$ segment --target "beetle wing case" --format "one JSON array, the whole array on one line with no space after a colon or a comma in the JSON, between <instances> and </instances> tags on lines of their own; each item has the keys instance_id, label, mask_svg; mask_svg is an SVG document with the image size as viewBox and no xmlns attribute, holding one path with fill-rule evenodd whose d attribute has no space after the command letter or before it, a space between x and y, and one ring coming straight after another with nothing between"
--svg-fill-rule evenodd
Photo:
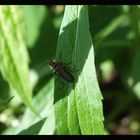
<instances>
[{"instance_id":1,"label":"beetle wing case","mask_svg":"<svg viewBox=\"0 0 140 140\"><path fill-rule=\"evenodd\" d=\"M64 79L68 82L73 82L74 81L74 77L72 75L67 69L64 64L58 61L53 60L48 63L51 67L52 67L56 74L63 78Z\"/></svg>"}]
</instances>

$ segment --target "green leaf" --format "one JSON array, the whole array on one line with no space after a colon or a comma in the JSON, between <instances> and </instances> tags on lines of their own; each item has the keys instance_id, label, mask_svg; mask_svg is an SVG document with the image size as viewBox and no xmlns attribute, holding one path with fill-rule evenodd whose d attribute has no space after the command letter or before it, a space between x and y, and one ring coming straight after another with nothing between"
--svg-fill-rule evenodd
<instances>
[{"instance_id":1,"label":"green leaf","mask_svg":"<svg viewBox=\"0 0 140 140\"><path fill-rule=\"evenodd\" d=\"M97 42L96 46L97 48L99 44L100 45L103 41L105 38L106 38L113 32L117 29L118 29L119 26L122 26L122 23L125 23L123 22L128 20L128 16L126 15L121 15L117 17L114 18L116 19L114 19L108 24L106 24L108 25L104 27L95 37L95 41Z\"/></svg>"},{"instance_id":2,"label":"green leaf","mask_svg":"<svg viewBox=\"0 0 140 140\"><path fill-rule=\"evenodd\" d=\"M109 24L112 19L116 19L114 18L117 17L123 12L121 12L123 7L121 6L111 6L107 5L109 6L105 5L107 6L101 5L90 5L89 7L88 5L89 13L89 18L90 30L91 36L95 36L98 32L101 32L99 31L105 27L105 26Z\"/></svg>"},{"instance_id":3,"label":"green leaf","mask_svg":"<svg viewBox=\"0 0 140 140\"><path fill-rule=\"evenodd\" d=\"M40 114L42 118L46 118L46 121L53 111L53 79L50 80L50 81L45 84L33 99L33 103L36 108L37 111L41 113ZM18 134L19 132L23 131L23 130L27 130L33 125L39 122L40 120L41 122L40 118L39 118L32 113L28 108L25 112L25 113L20 124L17 129L18 130L15 130L14 134ZM38 133L39 133L42 128L41 127L38 131ZM53 122L48 122L47 124L49 125L49 124ZM55 130L50 129L53 131ZM53 128L55 127L53 126L52 126ZM25 135L25 131L24 131L24 133ZM27 132L29 131L26 131ZM47 135L47 132L46 133Z\"/></svg>"},{"instance_id":4,"label":"green leaf","mask_svg":"<svg viewBox=\"0 0 140 140\"><path fill-rule=\"evenodd\" d=\"M40 130L41 131L37 134L42 135L53 135L55 130L55 123L54 110L52 110L52 113L47 117L45 122Z\"/></svg>"},{"instance_id":5,"label":"green leaf","mask_svg":"<svg viewBox=\"0 0 140 140\"><path fill-rule=\"evenodd\" d=\"M20 135L37 135L38 133L45 121L45 118L43 119L31 126L27 129L24 130L17 134Z\"/></svg>"},{"instance_id":6,"label":"green leaf","mask_svg":"<svg viewBox=\"0 0 140 140\"><path fill-rule=\"evenodd\" d=\"M5 135L18 134L22 134L26 135L33 132L34 135L35 134L53 134L55 129L54 117L53 112L54 114L53 107L53 88L54 84L53 83L53 79L52 79L44 85L39 91L37 94L33 99L34 106L35 106L38 111L39 112L40 112L42 119L39 118L28 109L26 109L26 110L21 121L20 125L15 129L16 128L11 128L7 129L2 133ZM33 128L33 131L32 130Z\"/></svg>"},{"instance_id":7,"label":"green leaf","mask_svg":"<svg viewBox=\"0 0 140 140\"><path fill-rule=\"evenodd\" d=\"M69 66L75 79L75 83L69 83L63 80L64 84L62 89L62 83L57 80L55 82L54 100L55 102L54 108L55 112L56 126L58 134L104 134L103 118L102 105L102 100L101 102L102 96L97 81L94 63L94 55L92 42L91 37L89 32L88 11L87 6L66 6L64 15L60 30L58 42L56 59L64 63L73 62Z\"/></svg>"},{"instance_id":8,"label":"green leaf","mask_svg":"<svg viewBox=\"0 0 140 140\"><path fill-rule=\"evenodd\" d=\"M10 97L10 98L3 100L4 99L0 99L0 111L7 107L8 103L12 100L13 97Z\"/></svg>"},{"instance_id":9,"label":"green leaf","mask_svg":"<svg viewBox=\"0 0 140 140\"><path fill-rule=\"evenodd\" d=\"M0 6L0 40L1 38L0 45L0 70L4 79L6 80L11 87L15 89L22 100L34 113L38 115L38 114L35 109L32 105L31 102L32 96L32 92L29 84L29 80L28 65L29 59L26 48L25 41L25 30L23 17L22 13L21 8L20 6Z\"/></svg>"}]
</instances>

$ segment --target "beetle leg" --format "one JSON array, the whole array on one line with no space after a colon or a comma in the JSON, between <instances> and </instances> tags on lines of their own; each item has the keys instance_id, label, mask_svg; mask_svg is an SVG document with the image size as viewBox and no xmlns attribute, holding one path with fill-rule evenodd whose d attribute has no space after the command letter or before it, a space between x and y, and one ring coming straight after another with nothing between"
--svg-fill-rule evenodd
<instances>
[{"instance_id":1,"label":"beetle leg","mask_svg":"<svg viewBox=\"0 0 140 140\"><path fill-rule=\"evenodd\" d=\"M44 66L48 64L48 62L43 63L41 66L40 64L39 70L41 70Z\"/></svg>"},{"instance_id":2,"label":"beetle leg","mask_svg":"<svg viewBox=\"0 0 140 140\"><path fill-rule=\"evenodd\" d=\"M60 74L55 71L54 70L54 75L55 73L57 77L60 78Z\"/></svg>"},{"instance_id":3,"label":"beetle leg","mask_svg":"<svg viewBox=\"0 0 140 140\"><path fill-rule=\"evenodd\" d=\"M71 61L67 63L61 62L62 65L66 66L71 64L73 62Z\"/></svg>"}]
</instances>

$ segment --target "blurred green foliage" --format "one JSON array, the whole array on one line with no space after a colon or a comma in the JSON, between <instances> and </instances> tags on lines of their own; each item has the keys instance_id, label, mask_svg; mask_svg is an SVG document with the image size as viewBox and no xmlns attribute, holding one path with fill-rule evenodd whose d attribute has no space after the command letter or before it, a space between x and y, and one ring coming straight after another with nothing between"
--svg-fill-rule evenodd
<instances>
[{"instance_id":1,"label":"blurred green foliage","mask_svg":"<svg viewBox=\"0 0 140 140\"><path fill-rule=\"evenodd\" d=\"M139 125L140 117L139 111L140 103L140 78L139 74L140 68L139 61L140 63L140 7L136 5L132 6L125 5L121 6L97 6L88 6L90 31L94 47L95 55L95 63L97 76L101 91L104 98L103 102L104 116L105 120L104 121L106 132L108 134L140 134L140 123ZM64 5L45 6L39 5L37 6L22 6L23 14L25 19L26 33L26 43L30 61L30 67L29 76L33 93L33 104L37 110L41 110L42 120L38 118L28 109L23 104L20 98L16 96L7 104L8 107L0 112L0 134L55 134L54 114L52 113L53 107L53 89L54 91L53 75L49 68L46 64L41 68L42 65L55 57L58 37L61 24L64 12ZM8 99L15 94L15 91L11 89L6 81L5 81L0 74L0 99Z\"/></svg>"}]
</instances>

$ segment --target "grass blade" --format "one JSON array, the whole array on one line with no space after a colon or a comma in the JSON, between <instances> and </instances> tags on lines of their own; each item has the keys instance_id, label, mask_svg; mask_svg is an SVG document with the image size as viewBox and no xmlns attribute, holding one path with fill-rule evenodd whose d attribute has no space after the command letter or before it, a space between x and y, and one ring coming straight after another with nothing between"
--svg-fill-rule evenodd
<instances>
[{"instance_id":1,"label":"grass blade","mask_svg":"<svg viewBox=\"0 0 140 140\"><path fill-rule=\"evenodd\" d=\"M123 24L126 20L127 22L128 16L124 14L125 15L121 15L117 17L110 22L110 24L109 24L105 27L96 35L94 40L96 41L94 42L97 42L95 46L97 47L101 45L101 44L104 40L106 38L117 29L118 29L118 27L122 25L122 22Z\"/></svg>"}]
</instances>

